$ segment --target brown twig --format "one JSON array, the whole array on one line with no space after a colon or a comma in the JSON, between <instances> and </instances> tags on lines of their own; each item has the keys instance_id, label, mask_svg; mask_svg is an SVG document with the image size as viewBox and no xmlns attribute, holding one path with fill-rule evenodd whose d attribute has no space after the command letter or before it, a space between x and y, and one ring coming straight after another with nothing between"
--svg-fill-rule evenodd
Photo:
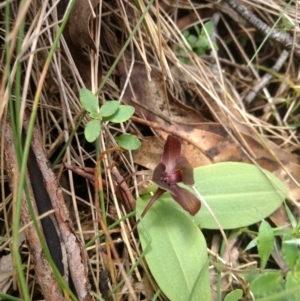
<instances>
[{"instance_id":1,"label":"brown twig","mask_svg":"<svg viewBox=\"0 0 300 301\"><path fill-rule=\"evenodd\" d=\"M49 195L52 207L55 211L55 218L58 226L59 234L65 247L67 259L65 263L69 271L77 293L79 300L94 300L93 296L90 295L90 285L88 279L88 272L86 252L85 251L82 244L77 237L70 218L68 210L65 204L62 191L57 179L47 159L45 150L43 146L43 140L36 126L33 130L31 145L37 160L38 167L42 174L43 181L43 185ZM29 123L30 116L28 112L24 116L24 128L27 130ZM38 202L41 200L35 200Z\"/></svg>"},{"instance_id":2,"label":"brown twig","mask_svg":"<svg viewBox=\"0 0 300 301\"><path fill-rule=\"evenodd\" d=\"M37 278L40 285L42 294L46 300L65 300L65 299L56 280L51 267L43 251L43 249L34 225L31 225L25 228L24 232ZM0 120L0 126L1 130L4 134L4 149L5 163L10 185L12 191L16 191L16 187L14 185L18 176L17 172L18 168L17 163L13 140L13 135L11 126L6 122L5 128L3 124ZM23 225L27 225L31 223L32 220L25 196L23 194L21 208L21 220ZM25 179L28 186L29 194L30 197L33 201L35 198L33 188L31 187L28 172ZM33 204L36 216L38 216L38 211L34 203ZM40 222L39 224L42 229Z\"/></svg>"},{"instance_id":3,"label":"brown twig","mask_svg":"<svg viewBox=\"0 0 300 301\"><path fill-rule=\"evenodd\" d=\"M256 96L262 89L268 85L273 77L274 76L270 73L266 73L255 86L251 88L250 92L248 94L245 98L246 103L249 104L251 103ZM278 72L281 68L282 66L285 62L288 57L289 54L288 51L284 50L283 51L280 56L277 60L274 65L271 69L272 70L276 72ZM275 112L277 111L275 110L274 110Z\"/></svg>"},{"instance_id":4,"label":"brown twig","mask_svg":"<svg viewBox=\"0 0 300 301\"><path fill-rule=\"evenodd\" d=\"M225 0L226 3L243 18L252 25L259 31L265 35L270 37L285 47L289 51L294 50L294 53L299 60L300 57L300 45L296 43L292 37L289 34L280 32L264 23L262 20L257 17L249 10L237 0Z\"/></svg>"},{"instance_id":5,"label":"brown twig","mask_svg":"<svg viewBox=\"0 0 300 301\"><path fill-rule=\"evenodd\" d=\"M120 192L122 193L124 201L124 204L127 210L134 211L135 209L135 201L124 179L120 174L116 166L113 166L111 170L111 173L114 179L120 188Z\"/></svg>"},{"instance_id":6,"label":"brown twig","mask_svg":"<svg viewBox=\"0 0 300 301\"><path fill-rule=\"evenodd\" d=\"M125 206L128 212L136 210L135 209L135 201L126 183L124 178L121 176L116 166L112 166L114 167L111 167L111 173L113 177L117 184L117 185L114 186L117 198L119 199L122 198L124 206ZM70 165L65 163L65 167L69 170L90 181L94 183L95 181L95 168L87 167L79 167L74 165ZM102 178L101 180L102 182L102 186L106 188L108 187L106 180Z\"/></svg>"},{"instance_id":7,"label":"brown twig","mask_svg":"<svg viewBox=\"0 0 300 301\"><path fill-rule=\"evenodd\" d=\"M74 173L92 182L94 182L94 168L79 167L75 165L71 165L66 163L64 163L64 165L67 169L72 171Z\"/></svg>"},{"instance_id":8,"label":"brown twig","mask_svg":"<svg viewBox=\"0 0 300 301\"><path fill-rule=\"evenodd\" d=\"M197 148L204 154L206 154L206 151L202 148L186 135L182 134L182 131L179 131L180 125L178 125L178 132L177 129L177 125L165 125L159 124L155 122L150 121L134 116L133 115L130 119L135 122L137 122L141 124L149 126L151 128L163 131L169 134L176 136L189 143Z\"/></svg>"}]
</instances>

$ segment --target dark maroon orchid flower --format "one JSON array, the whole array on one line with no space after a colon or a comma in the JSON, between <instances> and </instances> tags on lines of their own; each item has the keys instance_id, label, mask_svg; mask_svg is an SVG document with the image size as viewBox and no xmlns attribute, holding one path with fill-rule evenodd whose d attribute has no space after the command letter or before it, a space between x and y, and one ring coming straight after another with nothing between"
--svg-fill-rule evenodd
<instances>
[{"instance_id":1,"label":"dark maroon orchid flower","mask_svg":"<svg viewBox=\"0 0 300 301\"><path fill-rule=\"evenodd\" d=\"M172 197L184 210L188 211L191 215L195 215L199 210L201 206L200 200L196 196L186 189L179 186L178 183L182 182L187 185L194 185L193 168L185 157L181 155L181 142L176 138L169 135L165 144L161 162L155 167L152 178L152 181L159 186L157 190L144 210L141 216L143 217L156 200L166 191L170 192Z\"/></svg>"}]
</instances>

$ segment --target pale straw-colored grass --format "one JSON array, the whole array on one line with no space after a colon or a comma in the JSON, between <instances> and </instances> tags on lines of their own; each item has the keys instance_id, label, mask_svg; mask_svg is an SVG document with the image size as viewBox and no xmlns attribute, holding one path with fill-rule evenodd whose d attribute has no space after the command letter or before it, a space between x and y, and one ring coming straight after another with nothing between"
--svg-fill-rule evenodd
<instances>
[{"instance_id":1,"label":"pale straw-colored grass","mask_svg":"<svg viewBox=\"0 0 300 301\"><path fill-rule=\"evenodd\" d=\"M182 97L181 101L198 108L207 108L214 118L208 121L221 123L234 140L244 142L238 130L245 125L257 137L269 139L286 150L299 153L299 134L292 125L299 124L299 67L292 53L284 66L273 79L273 88L265 87L259 95L263 104L257 103L248 109L244 100L251 87L261 80L262 74L259 66L270 68L284 48L274 41L272 48L266 46L256 53L263 39L256 34L254 29L234 13L222 2L200 4L189 1L155 1L126 49L132 62L128 70L128 80L135 60L145 63L148 79L151 80L151 70L158 69L166 80L165 84L171 92ZM19 119L22 123L25 108L31 109L46 60L60 24L56 12L57 1L46 1L28 0L21 9L18 1L10 1L10 32L5 36L4 24L1 20L1 42L8 41L11 69L7 69L7 57L1 51L0 118L4 119L8 112L9 92L7 83L15 83L17 64L22 64ZM79 73L65 40L61 38L42 84L36 123L41 131L46 151L53 162L75 127L82 109L79 99L79 89L83 87L85 80ZM90 52L91 91L96 92L101 82L97 71L100 65L105 77L125 41L133 30L149 1L140 1L100 1L102 6L95 10L96 18L91 20L91 33L100 55ZM90 167L96 165L96 151L84 142L82 126L77 132L58 164L54 168L62 184L78 235L84 244L99 231L97 209L93 186L87 181L64 169L64 163ZM86 250L89 256L90 280L94 291L99 294L100 272L105 268L111 271L110 285L118 283L131 266L137 262L141 253L138 238L129 232L130 226L127 219L109 232L117 250L121 246L124 251L119 253L119 259L112 259L109 251L106 255L101 251L108 245L104 239L98 240ZM188 65L181 62L176 49L189 47L177 23L182 11L196 14L199 18L196 22L201 28L208 19L201 19L200 13L213 8L220 18L215 34L220 51L210 51L209 56L200 57L187 50L185 56L190 60ZM125 211L116 196L111 173L107 171L113 162L117 161L118 167L124 177L132 175L138 169L130 152L127 157L121 153L109 153L103 161L106 180L110 188L103 195L113 209L107 212L109 222L124 217ZM258 1L242 1L271 27L282 14L295 27L289 32L293 36L299 35L299 18L297 6L286 7L286 2L280 0ZM0 215L2 227L0 236L10 238L12 198L7 189L2 148L1 153L1 192ZM146 273L151 281L153 292L157 289L143 261L143 269L136 269L114 296L114 300L141 300L137 286ZM100 150L105 151L115 146L114 133L132 131L142 138L137 126L129 122L119 126L106 124L99 140ZM122 99L126 86L121 91L118 82L118 72L115 68L98 96L101 102L113 99ZM23 256L28 283L31 293L36 294L36 282L24 243L20 249ZM24 37L18 54L16 48L21 22L25 19ZM137 177L133 175L130 184L134 198L138 196ZM190 104L187 95L193 95L194 102ZM250 157L252 148L244 145ZM83 126L89 120L85 116ZM10 97L16 96L13 89ZM5 4L0 4L2 10Z\"/></svg>"}]
</instances>

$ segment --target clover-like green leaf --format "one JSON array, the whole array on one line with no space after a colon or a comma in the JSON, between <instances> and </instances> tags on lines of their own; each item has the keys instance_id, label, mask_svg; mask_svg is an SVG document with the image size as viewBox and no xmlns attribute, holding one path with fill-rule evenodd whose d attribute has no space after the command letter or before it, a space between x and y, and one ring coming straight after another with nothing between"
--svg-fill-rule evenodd
<instances>
[{"instance_id":1,"label":"clover-like green leaf","mask_svg":"<svg viewBox=\"0 0 300 301\"><path fill-rule=\"evenodd\" d=\"M96 140L100 133L101 129L101 125L99 120L91 120L86 126L84 131L85 137L88 142L92 142Z\"/></svg>"},{"instance_id":2,"label":"clover-like green leaf","mask_svg":"<svg viewBox=\"0 0 300 301\"><path fill-rule=\"evenodd\" d=\"M105 103L101 106L100 111L101 116L106 117L113 115L116 112L120 105L118 101L112 100L114 101L109 101Z\"/></svg>"},{"instance_id":3,"label":"clover-like green leaf","mask_svg":"<svg viewBox=\"0 0 300 301\"><path fill-rule=\"evenodd\" d=\"M115 137L115 139L119 145L121 147L127 150L134 150L138 149L141 145L141 143L139 139L135 136L128 134L122 134L122 135Z\"/></svg>"},{"instance_id":4,"label":"clover-like green leaf","mask_svg":"<svg viewBox=\"0 0 300 301\"><path fill-rule=\"evenodd\" d=\"M188 36L187 40L189 43L189 44L193 46L194 44L195 42L196 44L197 38L196 36L191 34L191 35Z\"/></svg>"},{"instance_id":5,"label":"clover-like green leaf","mask_svg":"<svg viewBox=\"0 0 300 301\"><path fill-rule=\"evenodd\" d=\"M85 88L82 88L80 91L80 101L82 105L85 110L91 113L93 112L98 113L99 109L98 100L97 96L89 90Z\"/></svg>"},{"instance_id":6,"label":"clover-like green leaf","mask_svg":"<svg viewBox=\"0 0 300 301\"><path fill-rule=\"evenodd\" d=\"M240 289L236 289L227 294L224 300L225 301L237 301L241 300L243 295L243 291Z\"/></svg>"},{"instance_id":7,"label":"clover-like green leaf","mask_svg":"<svg viewBox=\"0 0 300 301\"><path fill-rule=\"evenodd\" d=\"M212 21L209 21L205 23L204 26L208 34L208 35L212 34L214 29L214 25ZM206 35L204 29L202 29L201 32L202 33L205 35Z\"/></svg>"},{"instance_id":8,"label":"clover-like green leaf","mask_svg":"<svg viewBox=\"0 0 300 301\"><path fill-rule=\"evenodd\" d=\"M134 107L126 105L120 105L117 110L114 114L105 118L106 121L114 122L115 123L119 123L127 121L134 113L135 110Z\"/></svg>"}]
</instances>

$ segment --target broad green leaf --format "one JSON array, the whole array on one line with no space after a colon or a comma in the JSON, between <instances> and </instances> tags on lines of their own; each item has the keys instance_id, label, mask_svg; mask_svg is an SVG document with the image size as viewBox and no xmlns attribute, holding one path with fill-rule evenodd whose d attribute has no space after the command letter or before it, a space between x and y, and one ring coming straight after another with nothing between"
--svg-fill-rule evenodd
<instances>
[{"instance_id":1,"label":"broad green leaf","mask_svg":"<svg viewBox=\"0 0 300 301\"><path fill-rule=\"evenodd\" d=\"M86 126L84 131L85 137L88 142L92 142L96 140L100 133L101 129L100 121L98 120L93 120L89 122L88 123Z\"/></svg>"},{"instance_id":2,"label":"broad green leaf","mask_svg":"<svg viewBox=\"0 0 300 301\"><path fill-rule=\"evenodd\" d=\"M139 139L135 136L128 134L122 134L122 135L115 137L115 139L122 148L129 150L134 150L138 149L141 145L141 143Z\"/></svg>"},{"instance_id":3,"label":"broad green leaf","mask_svg":"<svg viewBox=\"0 0 300 301\"><path fill-rule=\"evenodd\" d=\"M282 276L280 272L276 273L277 272L269 272L264 274L263 274L256 277L250 285L250 290L254 293L255 297L264 296L277 292L282 290L284 283Z\"/></svg>"},{"instance_id":4,"label":"broad green leaf","mask_svg":"<svg viewBox=\"0 0 300 301\"><path fill-rule=\"evenodd\" d=\"M126 105L120 105L116 112L112 115L108 117L107 117L104 119L111 121L109 122L119 123L127 121L134 113L135 110L134 107Z\"/></svg>"},{"instance_id":5,"label":"broad green leaf","mask_svg":"<svg viewBox=\"0 0 300 301\"><path fill-rule=\"evenodd\" d=\"M85 88L82 88L80 91L80 101L82 105L85 110L91 113L93 112L97 113L99 109L98 100L97 96L89 90Z\"/></svg>"},{"instance_id":6,"label":"broad green leaf","mask_svg":"<svg viewBox=\"0 0 300 301\"><path fill-rule=\"evenodd\" d=\"M286 276L285 281L285 286L286 290L288 290L297 287L299 288L299 278L295 277L295 274L291 271L289 271ZM300 290L299 292L293 295L290 295L283 300L294 301L299 301L300 299Z\"/></svg>"},{"instance_id":7,"label":"broad green leaf","mask_svg":"<svg viewBox=\"0 0 300 301\"><path fill-rule=\"evenodd\" d=\"M269 223L264 220L263 220L260 225L258 233L257 242L258 251L261 261L261 267L262 271L265 268L270 255L273 249L275 240L274 235L272 228L269 224Z\"/></svg>"},{"instance_id":8,"label":"broad green leaf","mask_svg":"<svg viewBox=\"0 0 300 301\"><path fill-rule=\"evenodd\" d=\"M100 111L101 116L106 117L113 115L116 112L120 105L118 101L108 101L101 106Z\"/></svg>"},{"instance_id":9,"label":"broad green leaf","mask_svg":"<svg viewBox=\"0 0 300 301\"><path fill-rule=\"evenodd\" d=\"M208 260L205 240L202 233L191 219L180 211L173 207L170 207L168 202L160 201L155 203L145 216L138 226L138 231L143 250L146 250L145 257L150 270L159 287L168 298L173 301L196 301L203 300L207 301L211 300L211 296L208 269ZM147 203L138 197L137 202L137 211L140 215Z\"/></svg>"},{"instance_id":10,"label":"broad green leaf","mask_svg":"<svg viewBox=\"0 0 300 301\"><path fill-rule=\"evenodd\" d=\"M300 256L299 256L293 269L293 273L295 278L299 281L300 281Z\"/></svg>"},{"instance_id":11,"label":"broad green leaf","mask_svg":"<svg viewBox=\"0 0 300 301\"><path fill-rule=\"evenodd\" d=\"M265 174L255 166L249 164L230 162L215 164L194 169L195 185L200 193L205 199L224 229L230 229L248 226L259 221L273 213L283 202L287 193L287 189L283 183L271 173L265 170ZM195 221L201 228L216 229L219 228L205 206L202 206L200 210L195 217Z\"/></svg>"},{"instance_id":12,"label":"broad green leaf","mask_svg":"<svg viewBox=\"0 0 300 301\"><path fill-rule=\"evenodd\" d=\"M290 269L294 269L293 268L295 265L300 256L298 248L298 246L294 244L286 243L288 241L292 239L293 238L291 234L285 234L283 237L282 249L283 257L286 263L289 265Z\"/></svg>"},{"instance_id":13,"label":"broad green leaf","mask_svg":"<svg viewBox=\"0 0 300 301\"><path fill-rule=\"evenodd\" d=\"M277 178L269 172L264 170L266 175L255 166L249 164L230 162L225 163L220 163L202 167L195 168L194 172L195 186L206 201L216 216L223 229L233 229L247 226L257 222L273 213L282 203L287 192L285 185ZM213 229L218 229L218 226L205 206L203 204L201 208L194 218L196 223L202 228ZM180 207L171 197L169 193L165 193L162 198L167 200L171 206Z\"/></svg>"},{"instance_id":14,"label":"broad green leaf","mask_svg":"<svg viewBox=\"0 0 300 301\"><path fill-rule=\"evenodd\" d=\"M224 300L225 301L238 301L242 298L243 294L243 291L241 289L238 289L234 290L227 294Z\"/></svg>"}]
</instances>

